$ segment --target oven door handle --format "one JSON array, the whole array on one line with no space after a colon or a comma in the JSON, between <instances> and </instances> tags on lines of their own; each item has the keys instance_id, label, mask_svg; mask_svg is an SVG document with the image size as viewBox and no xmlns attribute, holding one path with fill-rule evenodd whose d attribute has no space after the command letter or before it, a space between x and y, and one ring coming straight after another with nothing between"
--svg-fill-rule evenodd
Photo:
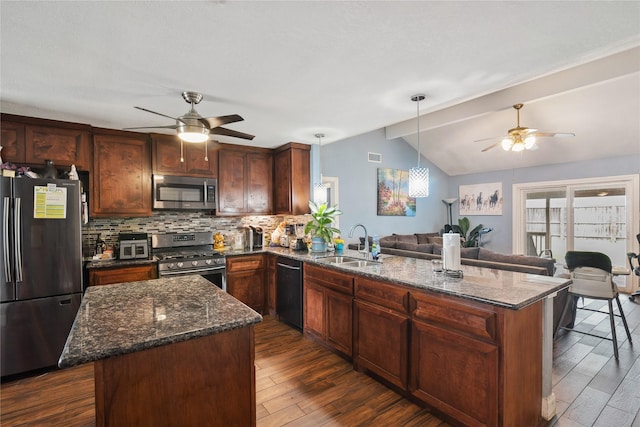
<instances>
[{"instance_id":1,"label":"oven door handle","mask_svg":"<svg viewBox=\"0 0 640 427\"><path fill-rule=\"evenodd\" d=\"M161 272L160 275L165 276L182 274L183 275L188 274L192 274L204 272L214 272L227 269L225 268L227 267L222 266L224 267L199 269L183 271L177 271Z\"/></svg>"}]
</instances>

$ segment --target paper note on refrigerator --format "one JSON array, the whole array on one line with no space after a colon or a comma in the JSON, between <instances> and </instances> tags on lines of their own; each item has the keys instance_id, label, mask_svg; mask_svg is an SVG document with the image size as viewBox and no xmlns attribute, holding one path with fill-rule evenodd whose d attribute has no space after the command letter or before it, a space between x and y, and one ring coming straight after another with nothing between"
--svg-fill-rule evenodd
<instances>
[{"instance_id":1,"label":"paper note on refrigerator","mask_svg":"<svg viewBox=\"0 0 640 427\"><path fill-rule=\"evenodd\" d=\"M58 187L54 185L50 185L46 186L34 186L34 218L39 219L66 219L67 209L67 189L63 187Z\"/></svg>"}]
</instances>

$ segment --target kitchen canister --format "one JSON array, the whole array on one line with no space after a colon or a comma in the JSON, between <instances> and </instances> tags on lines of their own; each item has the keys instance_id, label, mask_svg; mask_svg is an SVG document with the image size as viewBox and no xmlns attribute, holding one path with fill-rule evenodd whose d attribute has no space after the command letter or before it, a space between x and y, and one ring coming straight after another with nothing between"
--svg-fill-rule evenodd
<instances>
[{"instance_id":1,"label":"kitchen canister","mask_svg":"<svg viewBox=\"0 0 640 427\"><path fill-rule=\"evenodd\" d=\"M444 233L443 236L442 261L444 270L458 270L461 268L460 257L460 233Z\"/></svg>"}]
</instances>

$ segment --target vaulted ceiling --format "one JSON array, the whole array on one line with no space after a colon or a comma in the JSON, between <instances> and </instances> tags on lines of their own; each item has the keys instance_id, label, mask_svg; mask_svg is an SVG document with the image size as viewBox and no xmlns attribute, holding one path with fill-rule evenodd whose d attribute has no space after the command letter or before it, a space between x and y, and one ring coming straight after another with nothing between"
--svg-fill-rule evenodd
<instances>
[{"instance_id":1,"label":"vaulted ceiling","mask_svg":"<svg viewBox=\"0 0 640 427\"><path fill-rule=\"evenodd\" d=\"M315 143L318 131L326 135L324 142L340 143L343 139L384 127L390 140L401 136L417 147L416 105L409 98L416 93L423 93L420 140L422 154L450 175L628 154L640 154L640 1L420 2L415 1L337 2L306 1L286 2L259 1L103 2L41 2L1 1L0 6L0 108L2 112L85 123L112 128L173 124L171 120L132 108L138 105L176 118L189 109L179 94L186 89L201 92L205 98L196 108L205 117L239 113L245 120L226 127L256 135L252 142L220 136L220 141L274 148L288 141ZM575 132L576 138L541 140L538 150L510 154L498 148L479 153L489 143L475 140L502 135L517 122L512 105L522 101L521 124L541 130Z\"/></svg>"}]
</instances>

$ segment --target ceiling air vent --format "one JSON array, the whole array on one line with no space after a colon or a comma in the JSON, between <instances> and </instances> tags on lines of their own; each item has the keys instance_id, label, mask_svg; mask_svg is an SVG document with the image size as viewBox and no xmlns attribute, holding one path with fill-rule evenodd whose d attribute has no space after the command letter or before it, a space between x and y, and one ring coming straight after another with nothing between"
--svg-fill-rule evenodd
<instances>
[{"instance_id":1,"label":"ceiling air vent","mask_svg":"<svg viewBox=\"0 0 640 427\"><path fill-rule=\"evenodd\" d=\"M381 163L382 161L382 157L381 153L378 153L368 152L368 161L370 162L377 163Z\"/></svg>"}]
</instances>

